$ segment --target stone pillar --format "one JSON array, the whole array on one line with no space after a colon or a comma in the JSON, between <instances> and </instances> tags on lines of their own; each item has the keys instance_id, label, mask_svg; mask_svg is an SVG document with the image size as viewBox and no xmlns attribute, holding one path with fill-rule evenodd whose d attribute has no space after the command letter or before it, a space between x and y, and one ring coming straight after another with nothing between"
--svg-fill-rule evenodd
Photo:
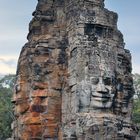
<instances>
[{"instance_id":1,"label":"stone pillar","mask_svg":"<svg viewBox=\"0 0 140 140\"><path fill-rule=\"evenodd\" d=\"M15 105L14 111L16 119L13 123L13 138L16 140L87 140L91 139L96 140L113 140L136 139L138 129L131 121L133 97L134 92L133 87L131 59L131 55L124 45L123 36L117 28L117 14L104 8L104 0L49 0L38 0L38 4L35 11L33 14L33 18L29 25L28 43L25 44L21 52L19 59L17 71L17 78L15 88L15 92L12 100Z\"/></svg>"},{"instance_id":2,"label":"stone pillar","mask_svg":"<svg viewBox=\"0 0 140 140\"><path fill-rule=\"evenodd\" d=\"M69 46L68 50L69 54L68 65L68 71L69 75L68 80L68 86L64 91L62 95L62 113L63 135L63 140L86 140L90 139L97 140L113 140L136 139L137 128L133 125L131 120L132 108L132 99L134 92L133 87L133 83L131 71L132 70L131 63L131 56L130 52L126 49L124 47L123 35L121 33L117 28L117 23L118 15L104 8L103 0L78 0L72 1L66 1L65 9L66 16Z\"/></svg>"},{"instance_id":3,"label":"stone pillar","mask_svg":"<svg viewBox=\"0 0 140 140\"><path fill-rule=\"evenodd\" d=\"M15 104L15 110L14 110L16 118L15 122L13 122L13 136L15 140L30 140L57 139L61 139L61 107L62 101L61 101L63 85L67 76L67 55L66 53L68 44L66 36L64 18L64 14L62 10L64 6L58 2L54 2L51 0L40 0L35 11L33 14L33 18L29 26L28 42L23 48L20 55L18 64L17 73L17 78L15 87L15 91L13 101Z\"/></svg>"}]
</instances>

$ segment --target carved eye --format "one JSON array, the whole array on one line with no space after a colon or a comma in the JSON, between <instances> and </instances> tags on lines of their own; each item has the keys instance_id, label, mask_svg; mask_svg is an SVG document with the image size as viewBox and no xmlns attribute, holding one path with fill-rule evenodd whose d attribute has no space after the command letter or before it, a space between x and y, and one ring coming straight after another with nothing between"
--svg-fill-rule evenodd
<instances>
[{"instance_id":1,"label":"carved eye","mask_svg":"<svg viewBox=\"0 0 140 140\"><path fill-rule=\"evenodd\" d=\"M106 78L104 79L103 80L105 85L111 85L112 83L112 82L111 78Z\"/></svg>"},{"instance_id":2,"label":"carved eye","mask_svg":"<svg viewBox=\"0 0 140 140\"><path fill-rule=\"evenodd\" d=\"M91 82L93 85L97 85L99 82L99 78L93 78L92 77Z\"/></svg>"}]
</instances>

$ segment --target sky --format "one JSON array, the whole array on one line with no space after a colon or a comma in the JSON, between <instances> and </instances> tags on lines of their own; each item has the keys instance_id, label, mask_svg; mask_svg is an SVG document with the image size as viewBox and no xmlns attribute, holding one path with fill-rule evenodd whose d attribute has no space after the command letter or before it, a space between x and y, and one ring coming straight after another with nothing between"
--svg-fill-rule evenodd
<instances>
[{"instance_id":1,"label":"sky","mask_svg":"<svg viewBox=\"0 0 140 140\"><path fill-rule=\"evenodd\" d=\"M17 63L18 59L21 49L23 46L27 41L28 27L29 23L32 18L32 13L35 9L37 2L37 0L0 0L0 74L15 74L16 72ZM134 0L132 3L132 0L106 0L105 3L105 7L110 10L113 11L117 12L119 16L118 22L118 26L119 30L123 33L125 42L126 44L125 48L130 50L132 54L133 73L140 73L140 20L140 0Z\"/></svg>"}]
</instances>

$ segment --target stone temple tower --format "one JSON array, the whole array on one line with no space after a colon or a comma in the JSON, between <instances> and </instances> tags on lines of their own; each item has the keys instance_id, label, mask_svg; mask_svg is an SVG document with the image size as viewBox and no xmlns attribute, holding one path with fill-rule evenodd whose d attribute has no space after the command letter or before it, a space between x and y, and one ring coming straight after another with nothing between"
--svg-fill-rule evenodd
<instances>
[{"instance_id":1,"label":"stone temple tower","mask_svg":"<svg viewBox=\"0 0 140 140\"><path fill-rule=\"evenodd\" d=\"M16 120L12 123L13 133L13 139L16 140L136 140L138 130L136 126L132 124L131 117L132 113L133 101L132 97L134 93L132 76L131 57L129 50L125 49L124 46L123 35L117 28L117 14L104 8L104 0L38 0L38 3L35 12L33 12L33 18L29 25L28 41L23 47L19 58L17 70L17 75L14 95L12 100L15 105L14 111Z\"/></svg>"}]
</instances>

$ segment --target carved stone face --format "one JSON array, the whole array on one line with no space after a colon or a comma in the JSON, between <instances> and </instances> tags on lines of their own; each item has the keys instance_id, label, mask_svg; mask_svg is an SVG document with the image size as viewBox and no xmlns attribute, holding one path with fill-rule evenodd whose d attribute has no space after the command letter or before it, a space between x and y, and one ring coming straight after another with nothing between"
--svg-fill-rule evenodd
<instances>
[{"instance_id":1,"label":"carved stone face","mask_svg":"<svg viewBox=\"0 0 140 140\"><path fill-rule=\"evenodd\" d=\"M128 106L130 102L130 101L132 98L134 93L133 84L133 80L131 76L128 75L124 77L126 78L123 79L123 92L122 105L122 109L121 109L123 113L127 113L128 111Z\"/></svg>"},{"instance_id":2,"label":"carved stone face","mask_svg":"<svg viewBox=\"0 0 140 140\"><path fill-rule=\"evenodd\" d=\"M110 76L106 77L107 76L104 76L100 77L94 77L91 79L92 83L91 96L91 100L90 107L93 108L91 107L96 108L111 108L111 107L113 103L113 98L115 94L114 82L114 80L115 82L114 77Z\"/></svg>"}]
</instances>

